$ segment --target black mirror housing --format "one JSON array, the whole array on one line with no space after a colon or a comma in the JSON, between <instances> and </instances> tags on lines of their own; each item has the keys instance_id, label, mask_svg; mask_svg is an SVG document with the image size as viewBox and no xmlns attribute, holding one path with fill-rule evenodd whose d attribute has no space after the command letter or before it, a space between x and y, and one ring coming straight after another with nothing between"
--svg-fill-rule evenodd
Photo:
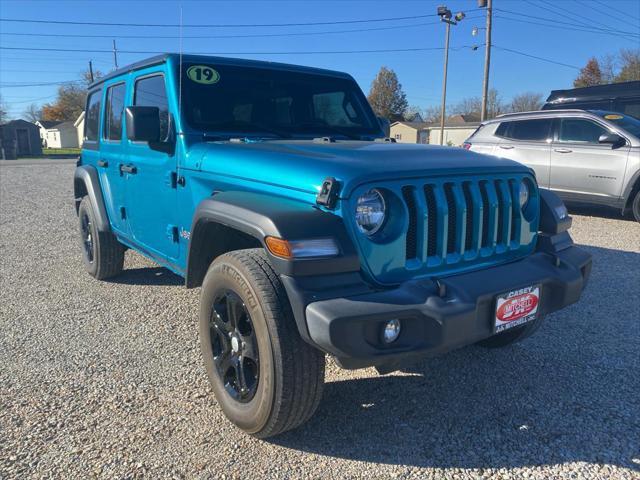
<instances>
[{"instance_id":1,"label":"black mirror housing","mask_svg":"<svg viewBox=\"0 0 640 480\"><path fill-rule=\"evenodd\" d=\"M601 135L598 140L599 144L608 144L612 145L612 148L623 146L626 142L624 138L617 134L612 132L610 132Z\"/></svg>"},{"instance_id":2,"label":"black mirror housing","mask_svg":"<svg viewBox=\"0 0 640 480\"><path fill-rule=\"evenodd\" d=\"M160 138L160 121L159 108L150 106L128 106L125 110L127 136L128 140L146 142L159 142Z\"/></svg>"}]
</instances>

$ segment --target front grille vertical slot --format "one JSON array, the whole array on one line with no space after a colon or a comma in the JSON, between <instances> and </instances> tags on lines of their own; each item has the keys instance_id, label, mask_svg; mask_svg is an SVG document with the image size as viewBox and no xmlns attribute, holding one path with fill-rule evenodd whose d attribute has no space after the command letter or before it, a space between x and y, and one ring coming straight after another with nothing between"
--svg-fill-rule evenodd
<instances>
[{"instance_id":1,"label":"front grille vertical slot","mask_svg":"<svg viewBox=\"0 0 640 480\"><path fill-rule=\"evenodd\" d=\"M493 183L486 180L480 182L480 189L483 200L483 212L487 211L485 217L483 220L483 232L484 232L482 244L482 248L494 248L496 244L498 232L498 201L495 188Z\"/></svg>"},{"instance_id":2,"label":"front grille vertical slot","mask_svg":"<svg viewBox=\"0 0 640 480\"><path fill-rule=\"evenodd\" d=\"M414 187L406 186L402 188L402 193L408 213L408 228L405 240L406 241L405 256L407 260L413 259L417 258L417 219L418 215L417 210Z\"/></svg>"},{"instance_id":3,"label":"front grille vertical slot","mask_svg":"<svg viewBox=\"0 0 640 480\"><path fill-rule=\"evenodd\" d=\"M505 181L501 180L495 180L496 193L497 193L499 209L498 220L498 244L508 245L509 241L512 220L511 195Z\"/></svg>"},{"instance_id":4,"label":"front grille vertical slot","mask_svg":"<svg viewBox=\"0 0 640 480\"><path fill-rule=\"evenodd\" d=\"M444 190L448 211L447 234L447 243L446 254L456 253L457 221L458 213L455 200L452 183L444 183Z\"/></svg>"},{"instance_id":5,"label":"front grille vertical slot","mask_svg":"<svg viewBox=\"0 0 640 480\"><path fill-rule=\"evenodd\" d=\"M427 185L424 187L427 210L427 228L428 232L427 249L427 257L436 256L437 240L437 236L436 217L437 213L435 196L432 185Z\"/></svg>"},{"instance_id":6,"label":"front grille vertical slot","mask_svg":"<svg viewBox=\"0 0 640 480\"><path fill-rule=\"evenodd\" d=\"M463 182L462 186L466 209L465 236L464 247L464 251L474 250L473 241L474 232L479 224L476 219L479 208L474 208L473 196L471 190L471 182Z\"/></svg>"},{"instance_id":7,"label":"front grille vertical slot","mask_svg":"<svg viewBox=\"0 0 640 480\"><path fill-rule=\"evenodd\" d=\"M522 222L519 195L519 190L520 182L514 179L509 179L509 190L511 194L512 204L512 223L510 237L510 241L518 245L520 244L521 234L521 220Z\"/></svg>"}]
</instances>

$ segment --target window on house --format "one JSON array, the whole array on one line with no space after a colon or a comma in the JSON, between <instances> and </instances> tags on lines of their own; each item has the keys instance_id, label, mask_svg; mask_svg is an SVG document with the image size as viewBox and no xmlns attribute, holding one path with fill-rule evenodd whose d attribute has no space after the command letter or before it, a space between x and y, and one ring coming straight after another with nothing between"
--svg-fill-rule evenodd
<instances>
[{"instance_id":1,"label":"window on house","mask_svg":"<svg viewBox=\"0 0 640 480\"><path fill-rule=\"evenodd\" d=\"M136 81L134 91L134 105L141 106L149 106L158 107L160 116L160 141L166 141L169 133L169 110L163 75L153 75Z\"/></svg>"},{"instance_id":2,"label":"window on house","mask_svg":"<svg viewBox=\"0 0 640 480\"><path fill-rule=\"evenodd\" d=\"M395 135L395 139L397 140L401 140L402 138L402 134L398 133L396 134Z\"/></svg>"},{"instance_id":3,"label":"window on house","mask_svg":"<svg viewBox=\"0 0 640 480\"><path fill-rule=\"evenodd\" d=\"M87 141L97 141L98 137L101 100L101 90L97 90L89 94L85 117L85 128L84 139Z\"/></svg>"},{"instance_id":4,"label":"window on house","mask_svg":"<svg viewBox=\"0 0 640 480\"><path fill-rule=\"evenodd\" d=\"M121 140L122 136L122 120L124 105L125 85L124 83L108 87L105 108L105 113L103 134L103 138L110 140Z\"/></svg>"}]
</instances>

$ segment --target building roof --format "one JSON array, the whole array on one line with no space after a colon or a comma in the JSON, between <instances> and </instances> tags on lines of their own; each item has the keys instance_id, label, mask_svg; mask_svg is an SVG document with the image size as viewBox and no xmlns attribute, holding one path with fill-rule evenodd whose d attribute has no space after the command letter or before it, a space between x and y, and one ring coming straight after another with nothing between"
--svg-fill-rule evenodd
<instances>
[{"instance_id":1,"label":"building roof","mask_svg":"<svg viewBox=\"0 0 640 480\"><path fill-rule=\"evenodd\" d=\"M84 110L78 117L73 124L75 128L76 127L77 128L84 119L85 115L85 114Z\"/></svg>"},{"instance_id":2,"label":"building roof","mask_svg":"<svg viewBox=\"0 0 640 480\"><path fill-rule=\"evenodd\" d=\"M24 126L38 128L38 126L31 122L27 121L23 119L15 119L6 122L2 124L0 124L0 127L7 126L17 123L23 124L22 125ZM28 125L23 125L25 124L27 124Z\"/></svg>"},{"instance_id":3,"label":"building roof","mask_svg":"<svg viewBox=\"0 0 640 480\"><path fill-rule=\"evenodd\" d=\"M398 125L396 124L401 124L407 126L416 130L419 130L428 126L428 123L422 122L397 121L392 123L391 126Z\"/></svg>"},{"instance_id":4,"label":"building roof","mask_svg":"<svg viewBox=\"0 0 640 480\"><path fill-rule=\"evenodd\" d=\"M38 122L42 127L46 129L50 129L64 122L55 120L53 121L40 121Z\"/></svg>"}]
</instances>

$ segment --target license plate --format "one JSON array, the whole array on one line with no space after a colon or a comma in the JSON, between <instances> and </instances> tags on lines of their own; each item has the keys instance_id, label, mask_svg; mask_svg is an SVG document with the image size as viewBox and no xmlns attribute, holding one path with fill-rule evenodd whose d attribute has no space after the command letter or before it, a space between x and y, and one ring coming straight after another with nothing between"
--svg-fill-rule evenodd
<instances>
[{"instance_id":1,"label":"license plate","mask_svg":"<svg viewBox=\"0 0 640 480\"><path fill-rule=\"evenodd\" d=\"M498 333L510 329L534 320L537 316L540 299L540 285L533 285L508 292L497 296L495 314L494 333Z\"/></svg>"}]
</instances>

